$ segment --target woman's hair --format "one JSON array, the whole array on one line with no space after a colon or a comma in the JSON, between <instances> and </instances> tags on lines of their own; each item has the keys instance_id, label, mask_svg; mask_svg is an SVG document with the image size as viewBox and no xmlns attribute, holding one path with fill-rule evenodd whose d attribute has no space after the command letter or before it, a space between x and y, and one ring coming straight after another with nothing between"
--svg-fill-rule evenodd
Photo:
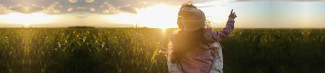
<instances>
[{"instance_id":1,"label":"woman's hair","mask_svg":"<svg viewBox=\"0 0 325 73\"><path fill-rule=\"evenodd\" d=\"M201 28L201 29L194 31L184 31L180 30L177 34L173 39L172 41L173 46L173 50L171 54L171 62L174 63L181 63L179 62L184 61L188 59L187 54L188 53L193 50L193 47L195 47L199 45L200 44L204 43L204 28ZM181 7L181 9L185 7L190 7L197 8L191 3L193 2L186 2L188 3L184 3ZM178 21L178 25L181 30L182 28L183 30L183 26L181 22L179 23ZM180 20L182 19L177 19Z\"/></svg>"}]
</instances>

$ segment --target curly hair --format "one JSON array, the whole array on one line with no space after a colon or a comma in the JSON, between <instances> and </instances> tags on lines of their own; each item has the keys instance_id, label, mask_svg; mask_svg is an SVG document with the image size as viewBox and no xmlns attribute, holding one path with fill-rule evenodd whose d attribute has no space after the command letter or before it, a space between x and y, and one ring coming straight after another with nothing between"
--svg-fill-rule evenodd
<instances>
[{"instance_id":1,"label":"curly hair","mask_svg":"<svg viewBox=\"0 0 325 73\"><path fill-rule=\"evenodd\" d=\"M191 7L197 9L197 7L193 5L193 3L194 2L191 1L183 3L180 9L181 9L185 7Z\"/></svg>"},{"instance_id":2,"label":"curly hair","mask_svg":"<svg viewBox=\"0 0 325 73\"><path fill-rule=\"evenodd\" d=\"M197 9L197 7L193 5L193 3L194 2L191 1L183 3L181 7L180 6L180 10L185 7L188 7ZM184 27L182 22L182 18L179 16L178 16L177 20L178 28L182 30ZM177 14L179 15L181 14Z\"/></svg>"}]
</instances>

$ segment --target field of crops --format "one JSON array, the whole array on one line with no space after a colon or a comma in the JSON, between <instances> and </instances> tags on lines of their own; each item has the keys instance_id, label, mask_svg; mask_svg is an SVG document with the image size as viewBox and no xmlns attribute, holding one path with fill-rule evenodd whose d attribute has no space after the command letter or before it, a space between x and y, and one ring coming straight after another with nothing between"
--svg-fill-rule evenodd
<instances>
[{"instance_id":1,"label":"field of crops","mask_svg":"<svg viewBox=\"0 0 325 73\"><path fill-rule=\"evenodd\" d=\"M0 28L0 73L168 73L166 62L166 49L170 33L176 29L171 29L165 30L149 28L45 28ZM325 29L235 29L231 35L231 37L221 42L223 47L224 59L224 72L227 73L325 73Z\"/></svg>"}]
</instances>

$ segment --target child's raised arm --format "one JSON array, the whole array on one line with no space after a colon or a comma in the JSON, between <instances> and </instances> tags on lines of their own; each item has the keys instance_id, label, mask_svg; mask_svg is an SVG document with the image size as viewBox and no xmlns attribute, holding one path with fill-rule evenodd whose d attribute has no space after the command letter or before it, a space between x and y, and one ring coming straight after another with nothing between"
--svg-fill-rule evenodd
<instances>
[{"instance_id":1,"label":"child's raised arm","mask_svg":"<svg viewBox=\"0 0 325 73\"><path fill-rule=\"evenodd\" d=\"M225 27L220 31L213 32L212 29L213 28L209 28L208 27L207 32L208 30L207 35L212 39L208 39L214 42L221 41L229 37L231 33L234 28L234 23L235 23L234 19L237 17L235 13L234 11L233 13L233 9L230 14L227 22L226 27Z\"/></svg>"}]
</instances>

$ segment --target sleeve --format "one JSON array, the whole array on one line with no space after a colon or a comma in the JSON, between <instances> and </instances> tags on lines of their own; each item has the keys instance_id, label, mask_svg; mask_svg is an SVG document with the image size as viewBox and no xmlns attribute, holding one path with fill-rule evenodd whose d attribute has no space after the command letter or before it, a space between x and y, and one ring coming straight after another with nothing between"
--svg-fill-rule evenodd
<instances>
[{"instance_id":1,"label":"sleeve","mask_svg":"<svg viewBox=\"0 0 325 73\"><path fill-rule=\"evenodd\" d=\"M226 27L225 27L220 31L213 32L211 28L211 30L210 34L212 37L212 41L216 42L221 41L229 37L234 28L234 23L235 23L234 19L230 18L229 18L227 22Z\"/></svg>"}]
</instances>

